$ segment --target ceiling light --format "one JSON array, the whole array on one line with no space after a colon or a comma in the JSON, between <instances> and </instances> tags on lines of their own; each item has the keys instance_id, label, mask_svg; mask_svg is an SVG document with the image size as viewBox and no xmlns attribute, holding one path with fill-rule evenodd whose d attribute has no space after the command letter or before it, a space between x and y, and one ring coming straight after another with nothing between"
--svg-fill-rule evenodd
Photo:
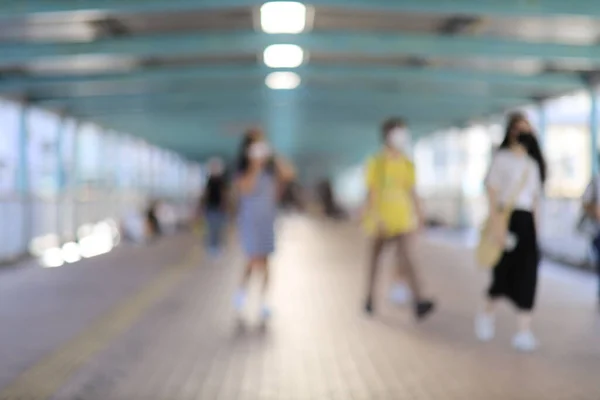
<instances>
[{"instance_id":1,"label":"ceiling light","mask_svg":"<svg viewBox=\"0 0 600 400\"><path fill-rule=\"evenodd\" d=\"M269 2L264 4L260 9L261 25L263 31L270 34L283 33L288 33L295 34L300 33L305 30L307 10L304 4L297 2Z\"/></svg>"},{"instance_id":2,"label":"ceiling light","mask_svg":"<svg viewBox=\"0 0 600 400\"><path fill-rule=\"evenodd\" d=\"M270 89L279 90L287 90L294 89L298 87L301 81L299 75L293 72L271 72L266 78L265 83Z\"/></svg>"},{"instance_id":3,"label":"ceiling light","mask_svg":"<svg viewBox=\"0 0 600 400\"><path fill-rule=\"evenodd\" d=\"M273 68L296 68L302 64L304 57L303 49L296 45L288 44L279 44L275 45L271 45L264 50L263 59L266 66Z\"/></svg>"}]
</instances>

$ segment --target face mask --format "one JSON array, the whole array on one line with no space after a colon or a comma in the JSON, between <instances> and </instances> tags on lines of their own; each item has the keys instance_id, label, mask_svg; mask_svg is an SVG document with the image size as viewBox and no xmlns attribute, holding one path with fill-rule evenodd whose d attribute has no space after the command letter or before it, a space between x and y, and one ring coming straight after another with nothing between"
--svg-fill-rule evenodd
<instances>
[{"instance_id":1,"label":"face mask","mask_svg":"<svg viewBox=\"0 0 600 400\"><path fill-rule=\"evenodd\" d=\"M256 160L263 160L267 158L271 155L271 150L268 144L264 142L256 142L250 147L248 155L251 159Z\"/></svg>"},{"instance_id":2,"label":"face mask","mask_svg":"<svg viewBox=\"0 0 600 400\"><path fill-rule=\"evenodd\" d=\"M389 135L389 144L395 149L401 151L405 150L409 147L410 141L409 131L405 128L394 128Z\"/></svg>"},{"instance_id":3,"label":"face mask","mask_svg":"<svg viewBox=\"0 0 600 400\"><path fill-rule=\"evenodd\" d=\"M220 176L223 174L224 170L223 166L220 164L216 164L218 165L213 165L211 168L211 175L216 176Z\"/></svg>"},{"instance_id":4,"label":"face mask","mask_svg":"<svg viewBox=\"0 0 600 400\"><path fill-rule=\"evenodd\" d=\"M208 165L209 174L212 176L219 176L223 174L224 170L224 166L222 161L218 159L211 159Z\"/></svg>"},{"instance_id":5,"label":"face mask","mask_svg":"<svg viewBox=\"0 0 600 400\"><path fill-rule=\"evenodd\" d=\"M523 131L518 133L517 138L517 142L529 150L530 149L536 144L536 139L533 134L529 131Z\"/></svg>"}]
</instances>

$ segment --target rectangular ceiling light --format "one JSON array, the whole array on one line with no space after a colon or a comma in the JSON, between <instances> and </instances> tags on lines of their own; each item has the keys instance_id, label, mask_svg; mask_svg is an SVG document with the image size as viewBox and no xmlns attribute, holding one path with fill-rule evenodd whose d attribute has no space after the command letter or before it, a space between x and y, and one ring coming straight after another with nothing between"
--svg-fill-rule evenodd
<instances>
[{"instance_id":1,"label":"rectangular ceiling light","mask_svg":"<svg viewBox=\"0 0 600 400\"><path fill-rule=\"evenodd\" d=\"M303 32L306 26L307 10L304 4L297 2L289 2L283 1L281 2L270 2L263 4L260 10L261 27L265 33L274 34L282 33L295 34Z\"/></svg>"},{"instance_id":2,"label":"rectangular ceiling light","mask_svg":"<svg viewBox=\"0 0 600 400\"><path fill-rule=\"evenodd\" d=\"M297 88L301 82L301 78L297 74L293 72L288 72L281 71L270 73L266 78L265 83L270 89L277 90L289 90Z\"/></svg>"},{"instance_id":3,"label":"rectangular ceiling light","mask_svg":"<svg viewBox=\"0 0 600 400\"><path fill-rule=\"evenodd\" d=\"M303 49L297 45L287 44L275 44L267 47L264 51L263 58L265 65L271 68L295 68L299 66L303 63L304 55Z\"/></svg>"}]
</instances>

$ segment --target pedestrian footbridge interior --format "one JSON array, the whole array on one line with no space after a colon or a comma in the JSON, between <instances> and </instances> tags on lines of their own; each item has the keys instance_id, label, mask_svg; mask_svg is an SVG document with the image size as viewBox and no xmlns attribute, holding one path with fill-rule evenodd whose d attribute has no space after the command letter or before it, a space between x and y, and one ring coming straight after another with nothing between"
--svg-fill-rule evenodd
<instances>
[{"instance_id":1,"label":"pedestrian footbridge interior","mask_svg":"<svg viewBox=\"0 0 600 400\"><path fill-rule=\"evenodd\" d=\"M600 323L596 309L597 283L589 270L593 264L588 242L576 230L583 192L599 167L600 8L595 0L482 1L478 0L313 0L309 2L233 0L0 0L0 330L0 399L454 399L599 399L600 391L595 374L600 366ZM432 288L444 304L435 319L413 326L401 311L391 309L374 322L360 313L366 243L353 222L332 223L312 215L289 215L279 221L274 280L275 317L268 328L232 325L229 300L243 260L233 238L222 260L206 260L197 235L182 230L195 212L206 176L205 160L219 155L232 167L245 129L261 126L275 150L295 164L300 185L309 191L324 177L331 179L338 202L352 214L365 200L363 161L380 147L380 124L389 117L404 117L412 135L411 154L417 169L417 186L427 217L443 226L424 233L418 249ZM472 339L471 318L485 280L471 266L468 234L480 226L487 214L484 180L494 151L503 138L507 113L524 112L534 128L549 166L540 227L540 244L545 255L538 325L544 347L534 355L512 354L501 341L485 347ZM160 201L159 220L167 236L140 246L144 214L154 201Z\"/></svg>"}]
</instances>

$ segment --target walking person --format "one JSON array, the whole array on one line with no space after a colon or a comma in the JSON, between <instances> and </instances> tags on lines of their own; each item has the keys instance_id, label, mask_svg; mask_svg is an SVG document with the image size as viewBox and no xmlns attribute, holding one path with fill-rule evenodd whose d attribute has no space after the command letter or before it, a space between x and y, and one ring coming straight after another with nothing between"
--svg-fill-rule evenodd
<instances>
[{"instance_id":1,"label":"walking person","mask_svg":"<svg viewBox=\"0 0 600 400\"><path fill-rule=\"evenodd\" d=\"M578 227L581 233L589 237L594 253L599 286L598 287L598 294L599 307L600 305L600 175L596 174L592 178L585 191L582 197L583 209L584 213Z\"/></svg>"},{"instance_id":2,"label":"walking person","mask_svg":"<svg viewBox=\"0 0 600 400\"><path fill-rule=\"evenodd\" d=\"M366 183L368 195L365 213L367 230L371 237L371 257L365 311L371 315L375 310L374 297L376 290L381 255L385 247L392 246L396 249L397 260L396 281L390 297L394 303L403 303L412 298L414 314L419 319L426 317L434 308L434 302L424 297L418 275L415 253L415 236L424 220L420 204L415 188L415 167L408 157L409 133L402 119L395 118L384 122L381 130L383 142L383 149L368 162L366 170Z\"/></svg>"},{"instance_id":3,"label":"walking person","mask_svg":"<svg viewBox=\"0 0 600 400\"><path fill-rule=\"evenodd\" d=\"M532 351L537 348L538 342L532 331L532 314L535 302L540 256L538 247L536 223L543 185L546 177L546 165L537 140L527 119L522 114L514 114L509 117L505 137L493 159L486 181L490 214L490 221L494 240L505 250L493 271L492 281L487 292L485 308L476 316L475 328L477 337L482 341L492 340L495 334L494 311L498 300L505 298L511 301L518 311L518 329L512 340L513 347L521 351ZM507 226L503 224L502 210L508 206L513 210Z\"/></svg>"},{"instance_id":4,"label":"walking person","mask_svg":"<svg viewBox=\"0 0 600 400\"><path fill-rule=\"evenodd\" d=\"M208 161L208 178L202 198L201 203L201 208L205 218L207 231L206 234L206 244L209 254L213 257L217 257L221 254L224 232L227 221L227 207L228 191L224 165L223 161L218 158L214 158Z\"/></svg>"},{"instance_id":5,"label":"walking person","mask_svg":"<svg viewBox=\"0 0 600 400\"><path fill-rule=\"evenodd\" d=\"M238 159L238 173L236 185L239 196L237 223L241 244L246 255L247 261L240 286L234 300L236 311L241 312L246 303L248 283L254 271L263 273L261 316L264 320L270 316L271 311L266 299L269 280L269 257L275 250L275 234L274 227L279 200L283 189L293 179L295 174L293 168L280 157L274 155L262 132L254 129L247 132L242 143Z\"/></svg>"}]
</instances>

